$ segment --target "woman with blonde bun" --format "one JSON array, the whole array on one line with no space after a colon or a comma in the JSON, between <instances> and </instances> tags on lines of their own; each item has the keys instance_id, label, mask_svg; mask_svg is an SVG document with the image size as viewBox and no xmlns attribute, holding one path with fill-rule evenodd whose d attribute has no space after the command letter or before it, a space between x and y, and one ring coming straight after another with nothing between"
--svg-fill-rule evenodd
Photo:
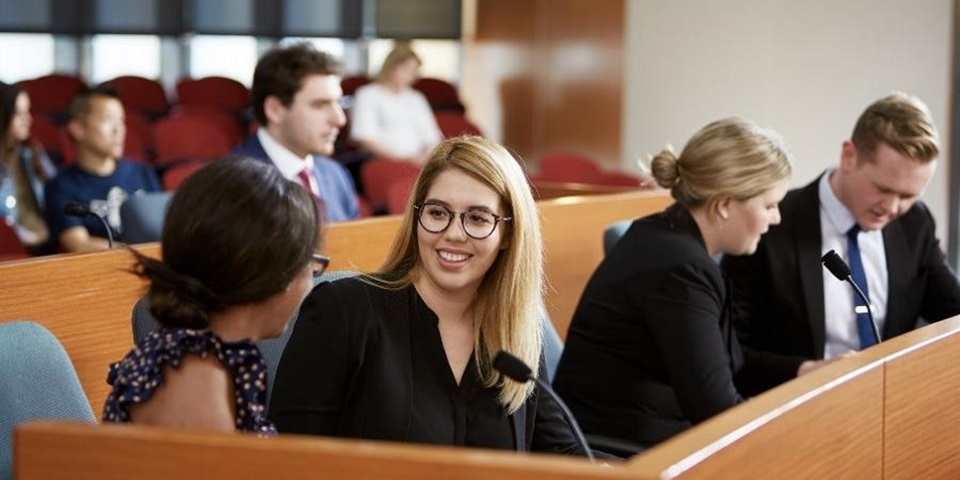
<instances>
[{"instance_id":1,"label":"woman with blonde bun","mask_svg":"<svg viewBox=\"0 0 960 480\"><path fill-rule=\"evenodd\" d=\"M679 156L668 148L655 155L650 165L657 184L669 189L676 203L663 212L636 220L593 274L575 312L554 385L589 434L623 440L635 451L650 447L742 401L732 377L746 362L728 317L727 286L714 257L721 254L752 254L763 234L780 220L778 204L786 193L791 170L789 156L778 136L744 119L728 118L710 123L694 135Z\"/></svg>"}]
</instances>

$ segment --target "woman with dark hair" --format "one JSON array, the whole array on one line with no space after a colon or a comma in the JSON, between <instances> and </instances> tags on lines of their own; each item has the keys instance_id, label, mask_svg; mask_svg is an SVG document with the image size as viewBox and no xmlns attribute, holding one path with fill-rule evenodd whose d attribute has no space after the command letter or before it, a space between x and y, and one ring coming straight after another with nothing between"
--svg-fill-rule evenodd
<instances>
[{"instance_id":1,"label":"woman with dark hair","mask_svg":"<svg viewBox=\"0 0 960 480\"><path fill-rule=\"evenodd\" d=\"M43 183L55 176L56 171L40 144L30 141L31 116L29 96L21 87L0 82L0 219L13 227L21 241L32 253L40 253L50 234L43 217L44 202Z\"/></svg>"},{"instance_id":2,"label":"woman with dark hair","mask_svg":"<svg viewBox=\"0 0 960 480\"><path fill-rule=\"evenodd\" d=\"M143 339L123 360L111 366L108 381L113 387L104 407L103 421L234 431L276 432L265 416L266 368L254 341L280 336L312 285L312 279L325 268L327 259L314 253L321 238L313 197L298 183L285 179L276 168L254 159L221 160L196 172L182 184L170 202L162 237L163 261L148 258L135 251L135 272L149 281L149 309L162 328Z\"/></svg>"}]
</instances>

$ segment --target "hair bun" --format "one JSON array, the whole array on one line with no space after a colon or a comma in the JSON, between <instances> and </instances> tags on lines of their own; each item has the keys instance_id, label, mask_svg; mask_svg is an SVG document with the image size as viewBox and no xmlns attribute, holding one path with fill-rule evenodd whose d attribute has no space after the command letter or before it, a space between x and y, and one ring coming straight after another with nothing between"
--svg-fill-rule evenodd
<instances>
[{"instance_id":1,"label":"hair bun","mask_svg":"<svg viewBox=\"0 0 960 480\"><path fill-rule=\"evenodd\" d=\"M670 147L666 147L654 156L650 162L652 176L661 187L671 189L681 181L680 172L679 159Z\"/></svg>"}]
</instances>

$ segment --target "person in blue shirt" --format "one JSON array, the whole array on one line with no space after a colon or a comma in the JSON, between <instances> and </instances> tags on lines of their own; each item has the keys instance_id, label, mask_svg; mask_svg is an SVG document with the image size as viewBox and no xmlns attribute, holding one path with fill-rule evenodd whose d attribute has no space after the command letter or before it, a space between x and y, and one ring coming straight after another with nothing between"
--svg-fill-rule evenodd
<instances>
[{"instance_id":1,"label":"person in blue shirt","mask_svg":"<svg viewBox=\"0 0 960 480\"><path fill-rule=\"evenodd\" d=\"M122 159L126 130L124 120L124 107L114 91L107 89L95 89L78 94L72 101L69 109L68 132L76 147L77 156L74 164L62 170L58 176L47 184L45 189L46 207L45 215L50 231L51 241L63 252L80 252L108 249L107 232L101 222L92 216L81 218L64 215L63 209L68 202L77 202L87 207L94 213L106 219L116 238L122 239L119 208L127 198L138 193L161 191L161 186L153 168Z\"/></svg>"},{"instance_id":2,"label":"person in blue shirt","mask_svg":"<svg viewBox=\"0 0 960 480\"><path fill-rule=\"evenodd\" d=\"M345 168L326 156L333 153L335 140L347 120L339 102L343 94L340 84L341 63L329 54L315 50L310 44L300 44L272 50L260 59L255 70L252 86L253 108L255 116L261 127L246 141L233 150L232 154L251 157L275 165L287 179L298 181L308 189L321 207L321 214L325 221L336 222L359 218L357 195L353 181Z\"/></svg>"}]
</instances>

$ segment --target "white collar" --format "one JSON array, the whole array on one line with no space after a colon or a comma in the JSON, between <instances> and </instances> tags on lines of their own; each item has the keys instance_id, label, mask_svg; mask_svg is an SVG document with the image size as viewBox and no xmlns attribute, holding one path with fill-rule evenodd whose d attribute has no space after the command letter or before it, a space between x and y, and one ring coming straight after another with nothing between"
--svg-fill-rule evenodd
<instances>
[{"instance_id":1,"label":"white collar","mask_svg":"<svg viewBox=\"0 0 960 480\"><path fill-rule=\"evenodd\" d=\"M308 155L304 157L299 157L274 139L262 126L257 131L257 137L261 144L265 152L272 162L279 170L286 179L297 179L298 174L305 168L312 172L314 165L312 155Z\"/></svg>"},{"instance_id":2,"label":"white collar","mask_svg":"<svg viewBox=\"0 0 960 480\"><path fill-rule=\"evenodd\" d=\"M818 188L820 207L826 218L841 234L845 234L856 223L855 219L849 210L842 204L833 191L830 185L830 176L836 172L836 169L830 169L821 177Z\"/></svg>"}]
</instances>

